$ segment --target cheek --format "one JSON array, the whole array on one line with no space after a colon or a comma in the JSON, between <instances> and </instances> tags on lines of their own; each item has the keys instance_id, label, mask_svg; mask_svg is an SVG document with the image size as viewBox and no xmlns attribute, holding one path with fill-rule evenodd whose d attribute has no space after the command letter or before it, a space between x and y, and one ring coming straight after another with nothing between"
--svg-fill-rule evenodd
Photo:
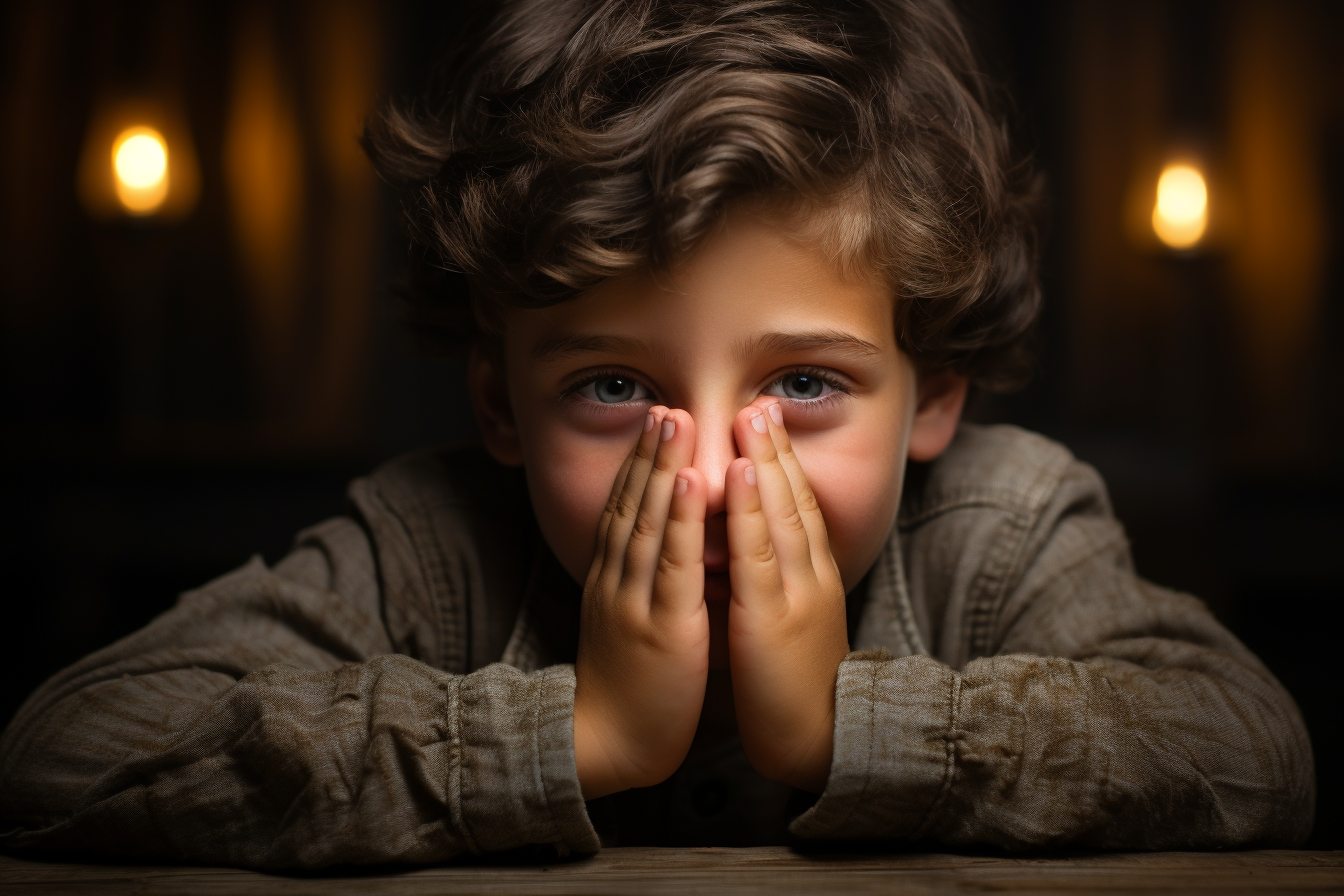
<instances>
[{"instance_id":1,"label":"cheek","mask_svg":"<svg viewBox=\"0 0 1344 896\"><path fill-rule=\"evenodd\" d=\"M900 436L873 430L858 430L795 439L795 449L826 521L828 539L847 591L855 586L876 560L894 522L899 503L904 466Z\"/></svg>"},{"instance_id":2,"label":"cheek","mask_svg":"<svg viewBox=\"0 0 1344 896\"><path fill-rule=\"evenodd\" d=\"M580 583L585 580L594 551L597 528L616 475L629 449L631 438L595 438L562 426L544 426L524 439L524 449L528 486L537 520L543 535L563 567Z\"/></svg>"}]
</instances>

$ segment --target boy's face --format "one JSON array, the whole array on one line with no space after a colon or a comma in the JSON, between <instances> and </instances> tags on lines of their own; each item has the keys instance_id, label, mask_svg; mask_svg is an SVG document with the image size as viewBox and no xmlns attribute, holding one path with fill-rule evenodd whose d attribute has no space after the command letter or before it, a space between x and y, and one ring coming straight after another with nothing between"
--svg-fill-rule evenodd
<instances>
[{"instance_id":1,"label":"boy's face","mask_svg":"<svg viewBox=\"0 0 1344 896\"><path fill-rule=\"evenodd\" d=\"M966 381L952 376L935 377L921 389L912 362L896 345L893 295L879 278L844 277L820 247L799 241L767 217L736 207L695 254L669 274L624 274L556 307L511 311L503 339L504 383L480 355L473 365L473 394L488 446L500 461L524 464L538 524L558 559L575 580L584 582L594 553L597 526L616 474L640 432L649 407L659 404L688 411L695 424L695 466L709 483L706 536L706 597L713 607L728 594L724 471L739 454L733 436L733 420L745 406L780 401L793 445L825 518L830 545L847 590L852 589L875 561L896 516L906 458L929 459L942 451L956 426Z\"/></svg>"}]
</instances>

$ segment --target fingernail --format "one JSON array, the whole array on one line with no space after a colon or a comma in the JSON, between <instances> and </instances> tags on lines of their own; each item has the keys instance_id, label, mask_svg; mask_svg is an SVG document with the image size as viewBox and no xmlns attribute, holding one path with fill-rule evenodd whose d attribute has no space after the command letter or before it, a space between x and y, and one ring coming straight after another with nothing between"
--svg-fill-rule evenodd
<instances>
[{"instance_id":1,"label":"fingernail","mask_svg":"<svg viewBox=\"0 0 1344 896\"><path fill-rule=\"evenodd\" d=\"M782 426L783 422L782 409L780 403L775 403L768 406L768 411L773 422L778 426Z\"/></svg>"},{"instance_id":2,"label":"fingernail","mask_svg":"<svg viewBox=\"0 0 1344 896\"><path fill-rule=\"evenodd\" d=\"M662 424L660 436L661 441L666 441L673 437L675 430L675 421L671 419L665 419Z\"/></svg>"},{"instance_id":3,"label":"fingernail","mask_svg":"<svg viewBox=\"0 0 1344 896\"><path fill-rule=\"evenodd\" d=\"M646 417L644 428L644 431L647 432L652 429L656 421L656 419L651 411Z\"/></svg>"},{"instance_id":4,"label":"fingernail","mask_svg":"<svg viewBox=\"0 0 1344 896\"><path fill-rule=\"evenodd\" d=\"M674 486L674 496L682 496L687 490L689 484L687 479L677 477Z\"/></svg>"},{"instance_id":5,"label":"fingernail","mask_svg":"<svg viewBox=\"0 0 1344 896\"><path fill-rule=\"evenodd\" d=\"M746 481L749 486L756 486L756 472L753 464L745 468L744 475Z\"/></svg>"},{"instance_id":6,"label":"fingernail","mask_svg":"<svg viewBox=\"0 0 1344 896\"><path fill-rule=\"evenodd\" d=\"M759 433L765 433L767 430L767 425L763 415L758 412L751 416L751 423L753 428Z\"/></svg>"}]
</instances>

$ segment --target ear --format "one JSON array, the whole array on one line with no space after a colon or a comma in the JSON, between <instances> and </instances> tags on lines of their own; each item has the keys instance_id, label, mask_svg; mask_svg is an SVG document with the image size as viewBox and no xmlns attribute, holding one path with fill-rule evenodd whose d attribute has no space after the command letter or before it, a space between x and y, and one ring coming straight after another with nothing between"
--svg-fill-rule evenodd
<instances>
[{"instance_id":1,"label":"ear","mask_svg":"<svg viewBox=\"0 0 1344 896\"><path fill-rule=\"evenodd\" d=\"M917 404L908 446L908 456L911 461L932 461L945 450L955 434L967 396L969 383L966 377L948 371L920 377L917 389Z\"/></svg>"},{"instance_id":2,"label":"ear","mask_svg":"<svg viewBox=\"0 0 1344 896\"><path fill-rule=\"evenodd\" d=\"M522 462L521 445L507 388L502 346L476 344L471 347L468 363L468 385L473 410L486 448L495 460L506 466L520 466Z\"/></svg>"}]
</instances>

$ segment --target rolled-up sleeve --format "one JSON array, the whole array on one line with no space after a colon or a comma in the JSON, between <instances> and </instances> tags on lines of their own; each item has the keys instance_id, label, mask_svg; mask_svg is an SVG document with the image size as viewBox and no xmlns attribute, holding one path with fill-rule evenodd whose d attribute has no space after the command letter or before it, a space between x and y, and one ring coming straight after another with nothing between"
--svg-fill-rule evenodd
<instances>
[{"instance_id":1,"label":"rolled-up sleeve","mask_svg":"<svg viewBox=\"0 0 1344 896\"><path fill-rule=\"evenodd\" d=\"M313 868L346 863L436 861L459 855L541 845L563 852L597 850L574 769L572 740L573 670L557 665L528 674L499 663L459 676L393 652L381 617L374 565L361 527L338 519L309 532L292 555L270 570L258 560L188 596L151 625L57 675L30 699L0 740L0 842L7 846L276 868Z\"/></svg>"},{"instance_id":2,"label":"rolled-up sleeve","mask_svg":"<svg viewBox=\"0 0 1344 896\"><path fill-rule=\"evenodd\" d=\"M1125 540L1091 468L1075 464L1029 532L1012 577L985 624L993 655L975 657L960 668L934 657L853 653L841 664L837 688L833 764L826 788L814 807L794 822L793 833L807 838L928 838L950 844L1026 848L1062 845L1141 849L1220 848L1299 845L1310 832L1314 805L1314 774L1309 739L1293 701L1263 665L1194 598L1149 584L1134 574Z\"/></svg>"}]
</instances>

